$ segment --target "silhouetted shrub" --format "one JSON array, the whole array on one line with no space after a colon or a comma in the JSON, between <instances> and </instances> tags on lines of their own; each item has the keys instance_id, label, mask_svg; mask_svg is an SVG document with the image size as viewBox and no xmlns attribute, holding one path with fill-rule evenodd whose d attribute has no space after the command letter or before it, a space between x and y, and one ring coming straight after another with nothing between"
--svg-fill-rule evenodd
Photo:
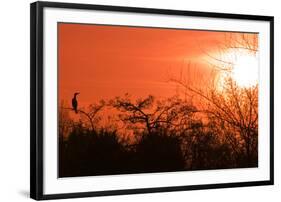
<instances>
[{"instance_id":1,"label":"silhouetted shrub","mask_svg":"<svg viewBox=\"0 0 281 202\"><path fill-rule=\"evenodd\" d=\"M135 164L137 165L137 172L164 172L182 170L184 169L185 163L182 153L181 148L181 143L178 137L170 135L155 133L144 135L136 146Z\"/></svg>"},{"instance_id":2,"label":"silhouetted shrub","mask_svg":"<svg viewBox=\"0 0 281 202\"><path fill-rule=\"evenodd\" d=\"M79 130L75 129L69 136L68 139L64 144L61 150L63 155L61 157L60 161L64 169L60 173L60 177L73 176L102 175L103 174L117 173L121 172L123 167L122 162L123 162L127 152L121 143L119 143L117 136L115 132L110 132L102 130L98 132L97 131Z\"/></svg>"},{"instance_id":3,"label":"silhouetted shrub","mask_svg":"<svg viewBox=\"0 0 281 202\"><path fill-rule=\"evenodd\" d=\"M109 132L105 130L98 131L91 131L79 129L75 129L71 133L66 141L61 141L60 146L60 177L81 176L103 175L116 174L140 173L147 172L164 172L180 170L184 170L185 161L182 155L180 140L175 136L169 136L155 133L143 135L138 143L129 149L119 142L117 132Z\"/></svg>"}]
</instances>

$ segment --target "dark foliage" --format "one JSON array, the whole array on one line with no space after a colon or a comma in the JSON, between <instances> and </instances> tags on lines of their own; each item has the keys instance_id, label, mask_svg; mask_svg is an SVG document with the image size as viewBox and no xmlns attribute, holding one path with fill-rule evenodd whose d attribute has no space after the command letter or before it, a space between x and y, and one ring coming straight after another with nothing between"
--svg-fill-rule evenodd
<instances>
[{"instance_id":1,"label":"dark foliage","mask_svg":"<svg viewBox=\"0 0 281 202\"><path fill-rule=\"evenodd\" d=\"M136 146L136 154L135 165L137 165L136 170L138 172L166 172L173 171L184 170L185 165L185 161L181 151L181 144L179 138L175 136L169 136L165 134L153 133L151 134L144 135Z\"/></svg>"},{"instance_id":2,"label":"dark foliage","mask_svg":"<svg viewBox=\"0 0 281 202\"><path fill-rule=\"evenodd\" d=\"M189 170L220 169L248 167L257 167L257 155L250 158L253 163L249 164L249 158L242 152L235 155L229 144L225 142L219 143L216 136L210 132L206 133L199 131L193 133L192 142L186 142L184 134L178 136L158 131L150 134L143 134L140 138L138 142L132 145L127 145L123 143L118 139L118 135L115 131L111 132L105 130L95 131L91 131L80 127L73 130L66 140L60 140L59 150L59 177L88 176L140 173L167 172Z\"/></svg>"},{"instance_id":3,"label":"dark foliage","mask_svg":"<svg viewBox=\"0 0 281 202\"><path fill-rule=\"evenodd\" d=\"M258 167L258 136L256 120L258 116L252 113L254 110L252 98L250 93L247 98L251 98L251 102L247 104L243 103L236 108L229 108L235 104L231 104L224 97L212 98L216 104L214 109L203 111L205 118L197 113L203 113L192 105L176 97L156 102L153 96L132 101L129 96L115 98L108 103L102 102L98 105L92 105L89 111L77 110L82 118L78 121L72 121L67 114L60 112L59 169L59 177L89 176L104 175L182 171L256 167ZM101 118L99 112L106 107L112 107L117 110L117 120L124 125L120 132L112 120L104 126L98 125ZM126 137L130 136L133 140L122 137L122 129ZM250 105L253 110L248 110Z\"/></svg>"},{"instance_id":4,"label":"dark foliage","mask_svg":"<svg viewBox=\"0 0 281 202\"><path fill-rule=\"evenodd\" d=\"M91 131L80 128L76 128L65 141L60 141L60 153L59 162L60 164L59 177L83 176L102 175L137 173L158 172L183 170L185 163L181 150L179 139L175 137L156 134L144 135L136 145L126 146L119 141L116 132L109 132L105 130L98 131Z\"/></svg>"},{"instance_id":5,"label":"dark foliage","mask_svg":"<svg viewBox=\"0 0 281 202\"><path fill-rule=\"evenodd\" d=\"M75 176L100 175L112 173L118 173L122 172L123 163L128 155L124 147L119 143L115 132L108 132L103 130L98 132L94 131L84 130L80 128L72 131L67 141L60 144L60 152L61 154L60 165L62 165L60 172L60 177Z\"/></svg>"}]
</instances>

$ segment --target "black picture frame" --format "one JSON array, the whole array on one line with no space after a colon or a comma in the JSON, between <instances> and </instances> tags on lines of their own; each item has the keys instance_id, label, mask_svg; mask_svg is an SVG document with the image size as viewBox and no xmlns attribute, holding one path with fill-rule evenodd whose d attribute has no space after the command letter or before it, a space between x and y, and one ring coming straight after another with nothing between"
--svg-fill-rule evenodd
<instances>
[{"instance_id":1,"label":"black picture frame","mask_svg":"<svg viewBox=\"0 0 281 202\"><path fill-rule=\"evenodd\" d=\"M225 188L232 187L259 186L260 185L274 185L274 96L274 17L270 16L247 15L207 12L200 12L177 10L142 8L113 6L95 5L68 3L46 2L36 2L31 4L30 9L30 45L31 49L30 56L30 86L31 84L30 93L30 118L30 192L30 197L37 200L57 199L83 197L87 197L113 195L130 194L146 193L163 192L180 191L204 189ZM210 184L167 187L160 187L137 189L123 190L101 191L70 193L62 193L47 195L43 193L43 123L43 43L43 26L44 20L43 9L47 7L67 9L97 10L108 11L118 11L134 13L141 13L183 16L208 17L213 18L236 19L262 21L266 21L270 23L270 109L270 180L262 181L256 181L233 183Z\"/></svg>"}]
</instances>

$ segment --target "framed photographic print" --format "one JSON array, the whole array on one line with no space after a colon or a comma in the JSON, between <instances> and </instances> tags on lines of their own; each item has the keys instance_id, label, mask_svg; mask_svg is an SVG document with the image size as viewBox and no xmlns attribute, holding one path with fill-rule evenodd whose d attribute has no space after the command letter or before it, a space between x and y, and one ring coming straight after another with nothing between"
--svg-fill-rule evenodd
<instances>
[{"instance_id":1,"label":"framed photographic print","mask_svg":"<svg viewBox=\"0 0 281 202\"><path fill-rule=\"evenodd\" d=\"M31 4L31 197L36 200L111 195L175 191L246 186L273 185L273 32L273 16L263 16L141 8L49 2L36 2Z\"/></svg>"}]
</instances>

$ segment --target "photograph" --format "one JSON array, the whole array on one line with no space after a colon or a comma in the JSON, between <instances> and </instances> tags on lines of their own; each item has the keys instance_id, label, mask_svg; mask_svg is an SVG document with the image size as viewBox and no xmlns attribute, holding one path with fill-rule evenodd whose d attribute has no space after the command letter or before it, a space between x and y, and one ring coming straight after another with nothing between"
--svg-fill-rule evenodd
<instances>
[{"instance_id":1,"label":"photograph","mask_svg":"<svg viewBox=\"0 0 281 202\"><path fill-rule=\"evenodd\" d=\"M57 75L58 167L58 178L89 176L134 174L226 169L259 168L259 77L260 45L258 32L248 32L216 30L139 26L57 22ZM270 137L269 133L264 135Z\"/></svg>"}]
</instances>

